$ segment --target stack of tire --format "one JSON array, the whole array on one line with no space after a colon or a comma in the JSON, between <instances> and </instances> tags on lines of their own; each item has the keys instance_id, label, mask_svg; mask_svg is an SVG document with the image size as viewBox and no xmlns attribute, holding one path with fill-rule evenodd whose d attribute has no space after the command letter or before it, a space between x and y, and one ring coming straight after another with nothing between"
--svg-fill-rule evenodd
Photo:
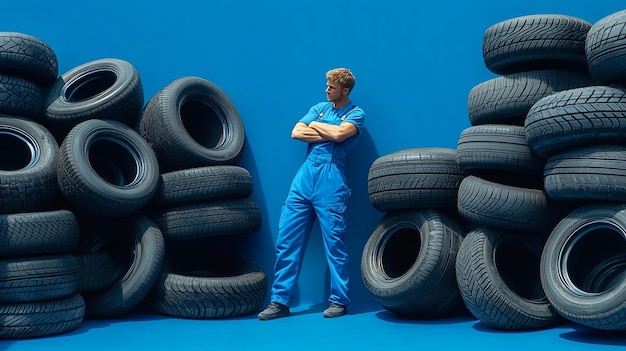
<instances>
[{"instance_id":1,"label":"stack of tire","mask_svg":"<svg viewBox=\"0 0 626 351\"><path fill-rule=\"evenodd\" d=\"M77 217L70 211L58 208L56 204L59 193L56 181L56 161L59 151L58 143L42 124L45 94L58 76L57 57L45 42L33 37L15 32L1 32L0 37L0 274L0 338L25 338L57 334L75 329L82 323L85 312L85 301L79 293L81 286L80 263L74 253L79 241L79 226Z\"/></svg>"},{"instance_id":2,"label":"stack of tire","mask_svg":"<svg viewBox=\"0 0 626 351\"><path fill-rule=\"evenodd\" d=\"M463 176L457 162L456 150L435 147L431 148L415 148L397 151L377 158L370 167L368 175L368 191L370 201L374 208L385 213L376 225L364 247L361 260L361 276L366 287L377 302L387 310L402 318L414 319L443 317L458 313L463 305L456 282L455 265L457 253L465 234L465 229L456 209L457 192Z\"/></svg>"},{"instance_id":3,"label":"stack of tire","mask_svg":"<svg viewBox=\"0 0 626 351\"><path fill-rule=\"evenodd\" d=\"M560 92L540 100L531 107L525 121L525 131L531 150L546 160L544 175L545 190L550 197L560 201L578 203L578 208L564 218L554 229L547 240L541 261L541 280L547 297L559 314L571 321L593 328L608 330L626 330L626 254L625 218L626 200L626 89L626 11L620 11L601 19L590 28L585 40L586 63L596 85Z\"/></svg>"},{"instance_id":4,"label":"stack of tire","mask_svg":"<svg viewBox=\"0 0 626 351\"><path fill-rule=\"evenodd\" d=\"M79 326L84 318L108 318L121 316L140 306L163 276L166 237L170 236L172 220L165 219L165 206L174 206L221 197L220 201L192 213L205 223L194 229L197 235L206 230L206 236L255 231L260 225L259 209L248 199L242 199L251 193L251 180L248 171L227 163L234 162L241 153L244 137L239 116L219 114L227 96L207 95L192 88L171 114L184 117L187 126L194 125L185 133L201 145L195 148L210 153L217 148L213 162L190 164L187 150L177 149L169 158L180 158L184 164L173 165L156 146L160 140L180 140L180 134L172 135L154 132L156 120L152 104L144 109L143 90L137 70L128 62L118 59L100 59L80 65L58 77L57 59L52 49L40 39L20 33L2 32L0 36L0 138L2 162L0 166L0 224L4 263L0 278L0 338L40 337L69 331ZM203 271L228 282L239 278L240 264L230 258L211 265L201 261L191 272ZM204 312L204 316L222 317L244 313L255 306L246 294L234 312ZM261 277L254 295L261 304L265 297L265 275L251 262L254 277ZM142 117L155 122L145 122L148 131L143 135L137 130ZM160 161L168 171L182 172L183 176L161 174ZM213 306L224 303L220 290L212 300ZM218 146L202 143L216 140L223 140ZM156 96L169 98L174 95L161 93ZM230 302L240 296L226 296ZM231 103L226 111L236 111ZM240 186L232 184L236 177ZM198 170L183 170L188 166ZM177 178L188 178L181 182Z\"/></svg>"},{"instance_id":5,"label":"stack of tire","mask_svg":"<svg viewBox=\"0 0 626 351\"><path fill-rule=\"evenodd\" d=\"M251 176L246 169L235 164L242 152L244 143L244 127L237 110L231 100L218 86L204 79L189 76L174 80L154 95L147 104L142 114L140 132L154 150L162 167L160 185L146 213L163 231L167 249L165 263L150 298L150 305L158 312L175 317L204 319L213 318L228 318L250 314L258 310L265 299L267 291L267 277L257 263L238 254L223 252L216 239L228 236L240 236L258 231L261 224L260 209L250 198L253 188Z\"/></svg>"},{"instance_id":6,"label":"stack of tire","mask_svg":"<svg viewBox=\"0 0 626 351\"><path fill-rule=\"evenodd\" d=\"M484 34L482 46L484 62L490 71L500 76L473 87L468 96L468 114L471 125L462 132L458 140L457 149L459 165L466 175L459 188L458 209L460 215L475 225L462 243L456 263L457 280L465 304L470 312L488 327L501 330L524 330L548 328L562 321L559 314L553 309L542 288L539 266L546 239L556 224L572 209L572 205L556 201L546 194L543 184L544 160L531 149L527 140L524 125L528 111L539 101L564 91L595 84L587 70L584 43L591 24L578 18L562 15L531 15L506 20L489 27Z\"/></svg>"}]
</instances>

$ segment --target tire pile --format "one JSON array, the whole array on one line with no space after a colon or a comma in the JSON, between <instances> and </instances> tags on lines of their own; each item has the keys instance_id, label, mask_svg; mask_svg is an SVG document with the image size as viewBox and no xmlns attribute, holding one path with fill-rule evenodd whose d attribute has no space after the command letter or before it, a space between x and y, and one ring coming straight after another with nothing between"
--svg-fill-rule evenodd
<instances>
[{"instance_id":1,"label":"tire pile","mask_svg":"<svg viewBox=\"0 0 626 351\"><path fill-rule=\"evenodd\" d=\"M0 339L43 337L76 329L85 318L115 318L128 313L143 303L160 313L183 318L227 318L256 312L265 299L267 287L266 275L255 262L212 248L213 238L257 232L261 224L260 209L250 198L253 189L250 172L236 164L242 152L245 138L243 124L235 106L225 93L213 83L199 77L182 77L165 86L144 105L143 90L138 72L128 61L110 58L85 63L59 76L57 56L43 40L21 33L0 31L0 210ZM198 250L180 250L186 243Z\"/></svg>"},{"instance_id":2,"label":"tire pile","mask_svg":"<svg viewBox=\"0 0 626 351\"><path fill-rule=\"evenodd\" d=\"M401 317L419 318L449 315L459 311L457 301L486 326L500 330L528 330L548 328L567 320L593 328L608 330L626 330L626 170L626 10L610 15L593 24L578 18L562 15L532 15L509 19L489 27L483 36L483 58L488 69L499 76L475 86L468 95L468 112L471 125L460 134L456 150L441 148L413 148L382 156L371 165L368 177L368 190L371 204L385 214L374 230L363 251L361 270L363 281L374 298L385 308Z\"/></svg>"}]
</instances>

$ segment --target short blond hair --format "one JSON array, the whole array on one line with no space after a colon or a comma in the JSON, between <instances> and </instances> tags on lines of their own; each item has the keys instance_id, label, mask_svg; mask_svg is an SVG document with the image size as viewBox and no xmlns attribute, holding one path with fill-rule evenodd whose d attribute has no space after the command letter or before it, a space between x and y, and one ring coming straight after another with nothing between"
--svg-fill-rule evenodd
<instances>
[{"instance_id":1,"label":"short blond hair","mask_svg":"<svg viewBox=\"0 0 626 351\"><path fill-rule=\"evenodd\" d=\"M349 69L345 68L336 68L329 70L326 74L326 78L327 80L339 83L343 88L347 88L351 91L353 90L355 83L355 77Z\"/></svg>"}]
</instances>

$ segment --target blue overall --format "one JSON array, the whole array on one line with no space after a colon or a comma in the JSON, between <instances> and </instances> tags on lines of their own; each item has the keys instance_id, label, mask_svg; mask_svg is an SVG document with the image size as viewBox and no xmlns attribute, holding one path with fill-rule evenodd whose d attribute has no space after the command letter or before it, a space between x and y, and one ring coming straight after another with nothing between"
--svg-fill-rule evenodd
<instances>
[{"instance_id":1,"label":"blue overall","mask_svg":"<svg viewBox=\"0 0 626 351\"><path fill-rule=\"evenodd\" d=\"M363 110L351 103L340 109L334 109L332 102L324 102L313 106L300 121L308 125L312 120L337 125L343 122L353 123L360 132L342 142L328 142L308 143L306 159L297 172L292 182L288 196L282 208L276 245L276 259L271 300L285 305L289 303L293 289L298 277L307 242L315 220L319 221L328 265L330 272L330 293L329 302L348 306L350 302L348 295L349 269L348 264L348 251L344 239L346 228L345 210L351 191L347 185L344 172L346 154L353 148L357 141L364 122Z\"/></svg>"}]
</instances>

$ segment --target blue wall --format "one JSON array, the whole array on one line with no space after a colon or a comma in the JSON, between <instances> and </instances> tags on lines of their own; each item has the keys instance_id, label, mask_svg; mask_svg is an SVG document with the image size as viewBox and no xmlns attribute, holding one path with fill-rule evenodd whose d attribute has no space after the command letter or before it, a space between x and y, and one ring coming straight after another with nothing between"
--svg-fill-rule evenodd
<instances>
[{"instance_id":1,"label":"blue wall","mask_svg":"<svg viewBox=\"0 0 626 351\"><path fill-rule=\"evenodd\" d=\"M247 144L240 164L251 171L254 182L253 199L262 207L263 229L253 235L237 239L244 252L259 261L270 277L273 263L273 246L280 208L292 177L303 158L305 145L290 138L291 127L312 104L325 99L325 71L335 67L349 67L358 78L351 98L366 110L367 131L350 157L348 175L353 191L349 216L353 301L364 305L373 303L360 278L361 251L376 222L383 214L371 208L367 194L367 173L370 165L379 156L405 148L435 146L455 148L460 131L469 126L467 114L467 95L473 86L494 77L485 67L481 55L482 36L486 28L503 20L529 14L567 14L593 22L624 8L616 0L515 0L437 1L395 0L293 1L289 0L163 1L128 0L51 2L42 0L7 0L3 5L0 31L17 31L40 37L56 51L61 74L78 65L101 58L114 57L129 61L138 69L143 83L146 102L158 90L176 78L189 75L205 78L220 86L232 99L240 111L246 128ZM325 303L328 283L319 231L314 231L309 245L295 303Z\"/></svg>"}]
</instances>

